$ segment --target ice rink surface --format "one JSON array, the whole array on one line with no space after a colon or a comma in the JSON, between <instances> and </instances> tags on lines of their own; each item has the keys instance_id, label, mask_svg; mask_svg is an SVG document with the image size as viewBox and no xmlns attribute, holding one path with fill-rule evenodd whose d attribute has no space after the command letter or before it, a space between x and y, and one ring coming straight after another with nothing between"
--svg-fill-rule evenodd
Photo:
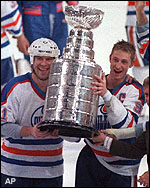
<instances>
[{"instance_id":1,"label":"ice rink surface","mask_svg":"<svg viewBox=\"0 0 150 188\"><path fill-rule=\"evenodd\" d=\"M127 1L80 1L79 5L88 6L102 10L104 13L104 17L101 25L97 28L93 30L92 29L93 35L94 44L95 58L95 63L100 64L105 74L109 73L109 57L112 48L115 43L122 39L127 40L126 38L125 27L126 13ZM63 152L64 158L64 179L63 186L66 187L74 187L75 175L75 166L78 155L80 151L84 145L83 139L78 143L72 143L65 141L64 142L64 148ZM144 156L140 165L139 172L138 176L139 175L140 175L147 170L146 156ZM16 59L21 58L24 56L16 49L14 47L14 55ZM130 69L129 74L133 75ZM14 38L12 41L15 44Z\"/></svg>"}]
</instances>

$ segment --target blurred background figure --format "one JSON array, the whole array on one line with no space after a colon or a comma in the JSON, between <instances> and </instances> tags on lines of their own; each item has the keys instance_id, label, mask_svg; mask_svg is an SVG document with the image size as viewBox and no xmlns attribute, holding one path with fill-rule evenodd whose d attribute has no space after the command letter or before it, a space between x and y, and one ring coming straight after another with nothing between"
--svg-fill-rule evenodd
<instances>
[{"instance_id":1,"label":"blurred background figure","mask_svg":"<svg viewBox=\"0 0 150 188\"><path fill-rule=\"evenodd\" d=\"M35 40L39 38L48 38L52 40L57 44L59 49L60 49L61 54L59 55L62 55L63 49L65 47L67 36L68 38L68 25L65 20L65 15L63 11L63 3L66 3L67 5L71 5L75 6L78 5L78 1L17 1L19 5L20 12L22 13L23 21L23 26L25 35L29 41L30 44ZM29 56L25 55L25 60L26 58L29 62Z\"/></svg>"},{"instance_id":2,"label":"blurred background figure","mask_svg":"<svg viewBox=\"0 0 150 188\"><path fill-rule=\"evenodd\" d=\"M149 74L149 62L144 60L142 57L144 52L141 50L139 50L138 45L136 30L136 21L138 22L136 15L136 6L135 6L138 1L128 1L127 12L126 26L125 24L127 36L128 41L134 44L136 48L136 58L134 63L134 67L132 69L133 76L142 84L144 80ZM148 20L149 18L149 1L142 1L145 3L144 8L144 12Z\"/></svg>"},{"instance_id":3,"label":"blurred background figure","mask_svg":"<svg viewBox=\"0 0 150 188\"><path fill-rule=\"evenodd\" d=\"M25 37L24 35L22 25L21 27L22 18L18 8L17 2L15 1L1 1L1 89L3 88L5 84L15 76L17 75L15 60L13 56L13 52L11 44L9 40L8 33L12 35L13 35L13 37L17 39L17 45L19 45L21 50L24 54L28 54L27 49L29 45L29 43Z\"/></svg>"}]
</instances>

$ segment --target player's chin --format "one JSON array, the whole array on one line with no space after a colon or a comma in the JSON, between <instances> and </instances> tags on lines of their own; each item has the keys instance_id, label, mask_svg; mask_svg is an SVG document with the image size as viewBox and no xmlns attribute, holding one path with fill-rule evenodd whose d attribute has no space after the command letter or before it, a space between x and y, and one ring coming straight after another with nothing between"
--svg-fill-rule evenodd
<instances>
[{"instance_id":1,"label":"player's chin","mask_svg":"<svg viewBox=\"0 0 150 188\"><path fill-rule=\"evenodd\" d=\"M46 74L37 74L37 76L39 79L45 81L43 80L48 80L49 76L49 74L44 75Z\"/></svg>"},{"instance_id":2,"label":"player's chin","mask_svg":"<svg viewBox=\"0 0 150 188\"><path fill-rule=\"evenodd\" d=\"M116 80L119 80L125 77L123 73L122 72L120 73L115 73L114 77L115 77Z\"/></svg>"},{"instance_id":3,"label":"player's chin","mask_svg":"<svg viewBox=\"0 0 150 188\"><path fill-rule=\"evenodd\" d=\"M40 78L45 80L49 78L49 72L43 72L45 73L41 72L43 73L39 73L39 76Z\"/></svg>"},{"instance_id":4,"label":"player's chin","mask_svg":"<svg viewBox=\"0 0 150 188\"><path fill-rule=\"evenodd\" d=\"M40 76L40 79L44 81L47 80L48 80L49 77L47 76Z\"/></svg>"}]
</instances>

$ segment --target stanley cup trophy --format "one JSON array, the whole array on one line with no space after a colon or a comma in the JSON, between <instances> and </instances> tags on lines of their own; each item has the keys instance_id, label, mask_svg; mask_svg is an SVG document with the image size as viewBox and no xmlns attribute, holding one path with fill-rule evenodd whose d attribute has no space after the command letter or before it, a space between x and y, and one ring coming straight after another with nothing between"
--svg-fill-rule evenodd
<instances>
[{"instance_id":1,"label":"stanley cup trophy","mask_svg":"<svg viewBox=\"0 0 150 188\"><path fill-rule=\"evenodd\" d=\"M80 137L86 138L90 137L97 132L95 128L98 104L99 97L97 95L93 95L93 91L91 89L91 82L94 81L93 76L95 74L100 76L102 72L102 67L95 63L94 58L94 51L92 50L94 42L93 40L93 34L90 30L95 28L99 26L102 21L104 13L100 10L93 8L82 6L77 7L69 6L65 6L65 16L67 21L69 25L74 27L70 32L67 42L66 47L64 48L62 57L61 57L52 63L49 77L49 81L46 95L46 99L44 109L43 121L39 125L40 130L44 130L49 129L49 131L53 131L55 129L59 129L59 135L73 137Z\"/></svg>"}]
</instances>

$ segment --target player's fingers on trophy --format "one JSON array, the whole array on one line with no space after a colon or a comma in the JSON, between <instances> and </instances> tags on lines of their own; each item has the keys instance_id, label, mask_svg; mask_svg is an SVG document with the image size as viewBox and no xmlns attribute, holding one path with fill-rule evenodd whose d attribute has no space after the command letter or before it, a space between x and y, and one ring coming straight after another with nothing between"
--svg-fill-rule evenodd
<instances>
[{"instance_id":1,"label":"player's fingers on trophy","mask_svg":"<svg viewBox=\"0 0 150 188\"><path fill-rule=\"evenodd\" d=\"M94 143L94 145L98 146L96 145L102 145L104 142L104 140L106 136L102 133L99 131L97 132L100 134L94 135L93 133L92 138L92 139Z\"/></svg>"},{"instance_id":2,"label":"player's fingers on trophy","mask_svg":"<svg viewBox=\"0 0 150 188\"><path fill-rule=\"evenodd\" d=\"M39 131L41 130L37 128L37 132L36 133L37 137L42 138L48 137L49 135L49 134L48 130L44 131Z\"/></svg>"},{"instance_id":3,"label":"player's fingers on trophy","mask_svg":"<svg viewBox=\"0 0 150 188\"><path fill-rule=\"evenodd\" d=\"M100 83L102 81L101 77L97 76L99 75L94 75L93 77L96 81Z\"/></svg>"},{"instance_id":4,"label":"player's fingers on trophy","mask_svg":"<svg viewBox=\"0 0 150 188\"><path fill-rule=\"evenodd\" d=\"M91 87L91 90L96 91L101 91L103 88L103 84L101 83L93 83L92 85L95 87Z\"/></svg>"},{"instance_id":5,"label":"player's fingers on trophy","mask_svg":"<svg viewBox=\"0 0 150 188\"><path fill-rule=\"evenodd\" d=\"M104 130L100 130L100 132L114 139L116 139L116 137L113 133L112 134L110 130L112 129L106 129Z\"/></svg>"},{"instance_id":6,"label":"player's fingers on trophy","mask_svg":"<svg viewBox=\"0 0 150 188\"><path fill-rule=\"evenodd\" d=\"M59 134L59 130L58 129L54 129L54 130L49 132L49 136L52 138L58 138Z\"/></svg>"},{"instance_id":7,"label":"player's fingers on trophy","mask_svg":"<svg viewBox=\"0 0 150 188\"><path fill-rule=\"evenodd\" d=\"M35 125L34 126L32 129L31 133L33 137L38 138L43 138L48 136L49 134L48 135L48 130L44 131L39 131L41 130L37 128L37 127L39 123Z\"/></svg>"},{"instance_id":8,"label":"player's fingers on trophy","mask_svg":"<svg viewBox=\"0 0 150 188\"><path fill-rule=\"evenodd\" d=\"M101 79L104 83L106 81L105 74L103 71L102 73Z\"/></svg>"},{"instance_id":9,"label":"player's fingers on trophy","mask_svg":"<svg viewBox=\"0 0 150 188\"><path fill-rule=\"evenodd\" d=\"M93 85L101 86L99 85L102 84L104 85L106 82L105 73L103 71L101 77L97 76L99 75L94 75L94 79L98 82L92 82L92 86Z\"/></svg>"}]
</instances>

